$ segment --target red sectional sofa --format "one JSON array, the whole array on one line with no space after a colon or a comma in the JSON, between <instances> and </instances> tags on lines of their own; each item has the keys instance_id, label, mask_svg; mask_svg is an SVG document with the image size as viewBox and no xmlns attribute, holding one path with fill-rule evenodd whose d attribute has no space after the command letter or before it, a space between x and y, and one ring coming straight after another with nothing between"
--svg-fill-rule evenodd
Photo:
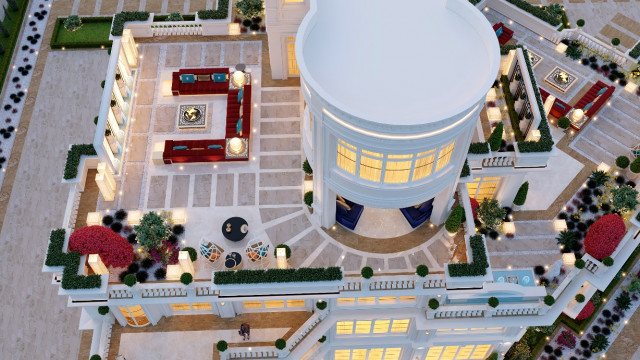
<instances>
[{"instance_id":1,"label":"red sectional sofa","mask_svg":"<svg viewBox=\"0 0 640 360\"><path fill-rule=\"evenodd\" d=\"M557 98L556 98L549 114L559 119L564 116L573 108L570 105ZM549 94L545 89L539 88L540 93L542 101L545 102Z\"/></svg>"},{"instance_id":2,"label":"red sectional sofa","mask_svg":"<svg viewBox=\"0 0 640 360\"><path fill-rule=\"evenodd\" d=\"M238 103L238 96L239 90L227 90L227 108L225 138L221 139L185 140L166 140L163 153L163 160L165 164L180 163L211 162L243 161L247 161L249 157L249 149L247 149L247 158L226 158L225 153L226 139L236 137L250 139L251 129L251 112L252 108L251 93L252 88L250 84L246 84L243 89L242 103ZM240 110L241 106L243 111L242 118L242 123L240 128L238 128L238 122L240 118ZM208 145L220 145L221 149L208 149ZM188 149L174 149L175 146L186 146Z\"/></svg>"},{"instance_id":3,"label":"red sectional sofa","mask_svg":"<svg viewBox=\"0 0 640 360\"><path fill-rule=\"evenodd\" d=\"M513 36L514 31L504 26L505 25L501 22L494 25L493 24L493 28L496 33L500 45L505 45ZM501 31L499 30L502 29Z\"/></svg>"},{"instance_id":4,"label":"red sectional sofa","mask_svg":"<svg viewBox=\"0 0 640 360\"><path fill-rule=\"evenodd\" d=\"M593 85L581 99L576 103L574 107L578 109L583 109L586 116L591 117L595 115L599 110L608 100L613 94L615 90L615 86L609 86L599 80L595 85Z\"/></svg>"},{"instance_id":5,"label":"red sectional sofa","mask_svg":"<svg viewBox=\"0 0 640 360\"><path fill-rule=\"evenodd\" d=\"M229 90L229 68L205 68L203 69L182 69L172 74L172 93L174 96L189 95L226 94ZM205 81L198 81L197 79L192 83L185 83L181 81L181 75L186 75L191 74L197 77L197 75L209 75L209 80ZM218 74L223 73L227 75L225 82L216 82L211 79L211 74Z\"/></svg>"}]
</instances>

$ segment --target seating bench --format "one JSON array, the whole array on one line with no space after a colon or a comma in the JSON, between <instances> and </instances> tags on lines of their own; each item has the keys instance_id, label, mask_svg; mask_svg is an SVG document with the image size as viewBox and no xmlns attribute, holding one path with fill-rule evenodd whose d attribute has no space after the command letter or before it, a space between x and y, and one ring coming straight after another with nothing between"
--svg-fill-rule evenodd
<instances>
[{"instance_id":1,"label":"seating bench","mask_svg":"<svg viewBox=\"0 0 640 360\"><path fill-rule=\"evenodd\" d=\"M514 31L508 28L501 22L494 24L493 28L496 33L500 45L505 45L513 36Z\"/></svg>"},{"instance_id":2,"label":"seating bench","mask_svg":"<svg viewBox=\"0 0 640 360\"><path fill-rule=\"evenodd\" d=\"M586 116L591 117L596 114L599 110L608 100L613 94L615 90L615 86L609 86L602 82L603 81L599 81L593 85L581 99L575 104L575 108L579 109L583 109Z\"/></svg>"},{"instance_id":3,"label":"seating bench","mask_svg":"<svg viewBox=\"0 0 640 360\"><path fill-rule=\"evenodd\" d=\"M173 96L193 95L226 94L229 90L229 68L199 68L197 69L181 69L178 71L172 73L172 84L171 88ZM214 74L225 74L226 76L225 80L219 82L215 81L210 77ZM194 75L193 82L183 82L181 78L182 75ZM206 78L208 75L208 80L198 80L198 75L204 76Z\"/></svg>"},{"instance_id":4,"label":"seating bench","mask_svg":"<svg viewBox=\"0 0 640 360\"><path fill-rule=\"evenodd\" d=\"M561 100L556 98L549 114L559 119L560 118L566 116L568 112L572 109L572 106ZM549 95L547 91L541 88L539 88L540 95L543 102L545 102Z\"/></svg>"}]
</instances>

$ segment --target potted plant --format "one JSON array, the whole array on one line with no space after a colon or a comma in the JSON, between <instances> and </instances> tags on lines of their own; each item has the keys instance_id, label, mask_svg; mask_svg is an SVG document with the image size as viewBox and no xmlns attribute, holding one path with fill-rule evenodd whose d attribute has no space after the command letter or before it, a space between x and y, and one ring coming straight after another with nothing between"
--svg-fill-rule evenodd
<instances>
[{"instance_id":1,"label":"potted plant","mask_svg":"<svg viewBox=\"0 0 640 360\"><path fill-rule=\"evenodd\" d=\"M630 165L630 161L628 157L626 156L618 156L615 161L615 164L618 169L623 170L628 169L626 168Z\"/></svg>"},{"instance_id":2,"label":"potted plant","mask_svg":"<svg viewBox=\"0 0 640 360\"><path fill-rule=\"evenodd\" d=\"M640 172L640 156L638 157L636 157L633 162L631 162L629 169L631 172L631 174L630 179L635 181L638 177L638 175Z\"/></svg>"},{"instance_id":3,"label":"potted plant","mask_svg":"<svg viewBox=\"0 0 640 360\"><path fill-rule=\"evenodd\" d=\"M225 352L228 348L228 344L226 341L222 340L216 343L216 349L221 352Z\"/></svg>"},{"instance_id":4,"label":"potted plant","mask_svg":"<svg viewBox=\"0 0 640 360\"><path fill-rule=\"evenodd\" d=\"M525 181L520 187L514 199L513 204L513 209L518 211L520 207L525 203L528 192L529 185L528 181Z\"/></svg>"},{"instance_id":5,"label":"potted plant","mask_svg":"<svg viewBox=\"0 0 640 360\"><path fill-rule=\"evenodd\" d=\"M312 213L313 211L312 205L313 201L313 191L307 191L304 195L303 202L307 205L310 212Z\"/></svg>"},{"instance_id":6,"label":"potted plant","mask_svg":"<svg viewBox=\"0 0 640 360\"><path fill-rule=\"evenodd\" d=\"M374 272L372 268L368 266L366 266L361 269L361 276L366 279L370 279L373 276Z\"/></svg>"},{"instance_id":7,"label":"potted plant","mask_svg":"<svg viewBox=\"0 0 640 360\"><path fill-rule=\"evenodd\" d=\"M305 160L303 163L302 168L305 174L305 180L312 180L313 170L307 158Z\"/></svg>"}]
</instances>

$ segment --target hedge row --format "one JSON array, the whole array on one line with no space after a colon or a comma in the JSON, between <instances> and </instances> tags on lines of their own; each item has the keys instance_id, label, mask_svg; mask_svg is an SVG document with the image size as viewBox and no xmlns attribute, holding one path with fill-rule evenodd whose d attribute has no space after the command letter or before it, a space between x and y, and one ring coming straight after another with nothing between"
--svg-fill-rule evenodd
<instances>
[{"instance_id":1,"label":"hedge row","mask_svg":"<svg viewBox=\"0 0 640 360\"><path fill-rule=\"evenodd\" d=\"M338 267L330 267L328 268L309 268L287 269L251 270L223 271L219 271L215 273L214 284L218 285L231 284L269 283L298 282L336 281L342 280L343 276L341 269Z\"/></svg>"},{"instance_id":2,"label":"hedge row","mask_svg":"<svg viewBox=\"0 0 640 360\"><path fill-rule=\"evenodd\" d=\"M63 289L87 289L100 288L101 284L101 275L78 275L80 263L80 252L75 252L63 253L62 249L64 245L65 237L65 229L57 229L51 231L47 254L45 261L45 265L50 266L64 266L62 281L61 285Z\"/></svg>"},{"instance_id":3,"label":"hedge row","mask_svg":"<svg viewBox=\"0 0 640 360\"><path fill-rule=\"evenodd\" d=\"M514 99L513 94L511 94L509 87L510 82L506 75L502 75L501 82L503 86L503 90L505 97L505 101L508 107L508 112L511 124L513 130L515 135L516 141L524 141L524 136L520 128L519 122L520 122L519 116L515 109L515 101L518 99Z\"/></svg>"},{"instance_id":4,"label":"hedge row","mask_svg":"<svg viewBox=\"0 0 640 360\"><path fill-rule=\"evenodd\" d=\"M125 23L131 21L145 21L149 19L150 13L146 11L124 11L117 14L115 14L111 30L111 34L114 36L122 36L124 28Z\"/></svg>"},{"instance_id":5,"label":"hedge row","mask_svg":"<svg viewBox=\"0 0 640 360\"><path fill-rule=\"evenodd\" d=\"M456 263L448 265L449 275L452 277L477 276L482 276L486 275L486 270L489 265L483 240L482 235L475 235L470 238L470 244L473 261L469 263Z\"/></svg>"},{"instance_id":6,"label":"hedge row","mask_svg":"<svg viewBox=\"0 0 640 360\"><path fill-rule=\"evenodd\" d=\"M97 155L96 151L93 146L93 144L74 144L68 152L64 172L64 179L67 180L75 178L77 175L77 169L80 163L80 159L82 155L93 156Z\"/></svg>"},{"instance_id":7,"label":"hedge row","mask_svg":"<svg viewBox=\"0 0 640 360\"><path fill-rule=\"evenodd\" d=\"M65 43L58 40L58 35L60 31L66 31L63 24L66 18L58 18L55 23L50 44L51 49L61 49L63 46L67 49L82 48L99 48L103 47L108 48L112 47L112 41L108 39L101 41L93 41L81 42ZM83 17L81 19L83 24L94 23L107 22L111 25L113 18L111 17Z\"/></svg>"},{"instance_id":8,"label":"hedge row","mask_svg":"<svg viewBox=\"0 0 640 360\"><path fill-rule=\"evenodd\" d=\"M488 154L489 152L488 142L475 142L470 144L469 149L469 153L474 154Z\"/></svg>"},{"instance_id":9,"label":"hedge row","mask_svg":"<svg viewBox=\"0 0 640 360\"><path fill-rule=\"evenodd\" d=\"M198 17L203 20L214 19L224 19L228 16L228 12L229 0L218 0L218 8L215 10L202 10L198 11Z\"/></svg>"},{"instance_id":10,"label":"hedge row","mask_svg":"<svg viewBox=\"0 0 640 360\"><path fill-rule=\"evenodd\" d=\"M640 56L640 43L639 41L629 53L629 57L630 56L635 59L639 58Z\"/></svg>"},{"instance_id":11,"label":"hedge row","mask_svg":"<svg viewBox=\"0 0 640 360\"><path fill-rule=\"evenodd\" d=\"M562 23L561 18L553 15L544 9L537 6L532 5L527 2L523 0L506 0L510 3L525 11L546 22L553 26L558 26Z\"/></svg>"}]
</instances>

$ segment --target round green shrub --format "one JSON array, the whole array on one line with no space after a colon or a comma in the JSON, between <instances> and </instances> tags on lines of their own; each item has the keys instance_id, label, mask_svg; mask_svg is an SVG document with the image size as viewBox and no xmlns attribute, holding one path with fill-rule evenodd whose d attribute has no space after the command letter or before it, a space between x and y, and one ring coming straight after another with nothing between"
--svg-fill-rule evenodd
<instances>
[{"instance_id":1,"label":"round green shrub","mask_svg":"<svg viewBox=\"0 0 640 360\"><path fill-rule=\"evenodd\" d=\"M433 298L429 300L428 305L432 310L435 310L439 308L439 301L437 299Z\"/></svg>"},{"instance_id":2,"label":"round green shrub","mask_svg":"<svg viewBox=\"0 0 640 360\"><path fill-rule=\"evenodd\" d=\"M361 269L361 276L366 279L370 279L373 276L374 272L372 268L368 266L366 266Z\"/></svg>"},{"instance_id":3,"label":"round green shrub","mask_svg":"<svg viewBox=\"0 0 640 360\"><path fill-rule=\"evenodd\" d=\"M312 207L311 206L313 202L313 191L309 191L305 193L304 196L303 200L306 205L310 207Z\"/></svg>"},{"instance_id":4,"label":"round green shrub","mask_svg":"<svg viewBox=\"0 0 640 360\"><path fill-rule=\"evenodd\" d=\"M418 265L416 269L416 274L421 277L424 277L428 275L429 273L429 269L426 265L420 264L422 265Z\"/></svg>"},{"instance_id":5,"label":"round green shrub","mask_svg":"<svg viewBox=\"0 0 640 360\"><path fill-rule=\"evenodd\" d=\"M630 161L628 157L626 156L620 156L616 158L615 162L616 166L622 169L626 169L630 164Z\"/></svg>"},{"instance_id":6,"label":"round green shrub","mask_svg":"<svg viewBox=\"0 0 640 360\"><path fill-rule=\"evenodd\" d=\"M614 260L609 256L607 257L605 257L602 262L603 262L604 265L608 267L612 266L614 264Z\"/></svg>"},{"instance_id":7,"label":"round green shrub","mask_svg":"<svg viewBox=\"0 0 640 360\"><path fill-rule=\"evenodd\" d=\"M581 269L583 269L585 266L586 265L584 260L582 259L576 259L575 264L574 264L576 268Z\"/></svg>"},{"instance_id":8,"label":"round green shrub","mask_svg":"<svg viewBox=\"0 0 640 360\"><path fill-rule=\"evenodd\" d=\"M227 350L228 348L228 344L226 341L222 340L217 342L216 347L218 351L223 352Z\"/></svg>"},{"instance_id":9,"label":"round green shrub","mask_svg":"<svg viewBox=\"0 0 640 360\"><path fill-rule=\"evenodd\" d=\"M303 163L302 168L306 175L312 175L313 171L311 166L307 159L305 159L305 161Z\"/></svg>"},{"instance_id":10,"label":"round green shrub","mask_svg":"<svg viewBox=\"0 0 640 360\"><path fill-rule=\"evenodd\" d=\"M561 117L558 121L558 127L564 129L565 129L569 128L570 124L570 120L566 117Z\"/></svg>"},{"instance_id":11,"label":"round green shrub","mask_svg":"<svg viewBox=\"0 0 640 360\"><path fill-rule=\"evenodd\" d=\"M544 303L548 306L552 306L555 302L555 300L553 296L552 295L548 295L544 297Z\"/></svg>"},{"instance_id":12,"label":"round green shrub","mask_svg":"<svg viewBox=\"0 0 640 360\"><path fill-rule=\"evenodd\" d=\"M274 256L277 256L277 249L282 248L286 249L285 250L287 260L288 259L289 259L291 255L291 251L290 247L284 244L279 244L281 245L277 245L274 250Z\"/></svg>"},{"instance_id":13,"label":"round green shrub","mask_svg":"<svg viewBox=\"0 0 640 360\"><path fill-rule=\"evenodd\" d=\"M180 276L180 280L183 284L188 285L193 282L193 277L190 273L186 272Z\"/></svg>"},{"instance_id":14,"label":"round green shrub","mask_svg":"<svg viewBox=\"0 0 640 360\"><path fill-rule=\"evenodd\" d=\"M611 41L612 45L614 46L618 46L620 43L620 39L618 38L613 38Z\"/></svg>"},{"instance_id":15,"label":"round green shrub","mask_svg":"<svg viewBox=\"0 0 640 360\"><path fill-rule=\"evenodd\" d=\"M578 27L583 27L585 24L585 20L583 19L578 19L576 23Z\"/></svg>"},{"instance_id":16,"label":"round green shrub","mask_svg":"<svg viewBox=\"0 0 640 360\"><path fill-rule=\"evenodd\" d=\"M318 342L323 343L325 342L327 338L325 337L327 336L322 336L318 341Z\"/></svg>"},{"instance_id":17,"label":"round green shrub","mask_svg":"<svg viewBox=\"0 0 640 360\"><path fill-rule=\"evenodd\" d=\"M70 32L76 31L82 27L82 22L80 18L76 15L71 15L65 19L63 23L64 28L68 31L72 31Z\"/></svg>"},{"instance_id":18,"label":"round green shrub","mask_svg":"<svg viewBox=\"0 0 640 360\"><path fill-rule=\"evenodd\" d=\"M585 301L585 296L582 294L578 294L575 296L575 300L579 303L581 303Z\"/></svg>"},{"instance_id":19,"label":"round green shrub","mask_svg":"<svg viewBox=\"0 0 640 360\"><path fill-rule=\"evenodd\" d=\"M135 274L127 274L124 278L124 284L130 287L134 286L137 282L137 278L136 278Z\"/></svg>"},{"instance_id":20,"label":"round green shrub","mask_svg":"<svg viewBox=\"0 0 640 360\"><path fill-rule=\"evenodd\" d=\"M488 300L488 305L492 307L492 308L496 308L499 304L499 299L496 297L490 297Z\"/></svg>"},{"instance_id":21,"label":"round green shrub","mask_svg":"<svg viewBox=\"0 0 640 360\"><path fill-rule=\"evenodd\" d=\"M91 356L90 359L91 360L102 360L102 357L100 355L96 354L95 354Z\"/></svg>"},{"instance_id":22,"label":"round green shrub","mask_svg":"<svg viewBox=\"0 0 640 360\"><path fill-rule=\"evenodd\" d=\"M327 302L325 301L319 301L316 303L316 307L320 310L322 310L326 309L327 305Z\"/></svg>"},{"instance_id":23,"label":"round green shrub","mask_svg":"<svg viewBox=\"0 0 640 360\"><path fill-rule=\"evenodd\" d=\"M275 347L280 350L283 350L286 346L286 341L284 339L280 338L275 341Z\"/></svg>"},{"instance_id":24,"label":"round green shrub","mask_svg":"<svg viewBox=\"0 0 640 360\"><path fill-rule=\"evenodd\" d=\"M183 251L187 251L189 254L189 258L190 256L191 261L196 261L197 259L197 252L194 248L190 247L186 247L181 250Z\"/></svg>"},{"instance_id":25,"label":"round green shrub","mask_svg":"<svg viewBox=\"0 0 640 360\"><path fill-rule=\"evenodd\" d=\"M99 306L98 309L98 313L101 315L105 315L109 313L109 307L107 306Z\"/></svg>"},{"instance_id":26,"label":"round green shrub","mask_svg":"<svg viewBox=\"0 0 640 360\"><path fill-rule=\"evenodd\" d=\"M166 21L174 21L172 22L182 21L184 20L183 16L178 12L173 12L175 13L170 13L168 17L167 16Z\"/></svg>"},{"instance_id":27,"label":"round green shrub","mask_svg":"<svg viewBox=\"0 0 640 360\"><path fill-rule=\"evenodd\" d=\"M640 173L640 157L637 157L630 165L630 170L634 173Z\"/></svg>"}]
</instances>

